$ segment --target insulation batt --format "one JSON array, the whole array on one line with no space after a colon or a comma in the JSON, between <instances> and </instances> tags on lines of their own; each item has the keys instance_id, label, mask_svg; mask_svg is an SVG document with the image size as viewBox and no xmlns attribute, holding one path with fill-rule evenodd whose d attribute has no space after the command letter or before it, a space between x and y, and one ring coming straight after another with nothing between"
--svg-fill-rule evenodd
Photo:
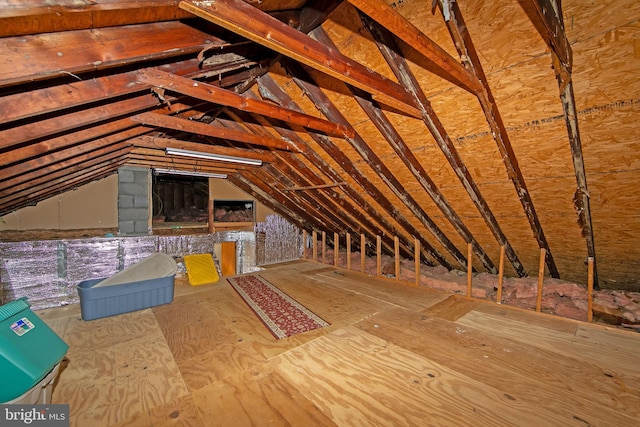
<instances>
[{"instance_id":1,"label":"insulation batt","mask_svg":"<svg viewBox=\"0 0 640 427\"><path fill-rule=\"evenodd\" d=\"M567 318L587 321L587 296L586 287L574 283L548 277L544 277L541 311ZM604 307L604 311L611 315L598 319L608 323L640 325L640 293L614 290L600 290L593 293L595 318L597 319L599 307ZM421 269L420 285L431 288L446 291L456 294L466 295L467 289L466 271L449 270L441 266L431 267L422 265ZM526 277L522 278L503 278L502 303L527 309L535 310L537 295L538 277ZM498 281L497 275L486 273L478 273L473 276L472 297L496 301ZM400 281L415 282L414 260L403 259L400 263ZM381 260L383 276L395 277L395 262L393 257L382 255ZM365 261L365 272L375 276L377 269L376 257L367 257ZM354 251L351 255L351 270L360 271L360 254ZM325 263L332 264L334 259L333 250L329 248L325 253ZM346 267L346 253L340 252L337 266ZM320 258L321 250L319 246L318 253Z\"/></svg>"}]
</instances>

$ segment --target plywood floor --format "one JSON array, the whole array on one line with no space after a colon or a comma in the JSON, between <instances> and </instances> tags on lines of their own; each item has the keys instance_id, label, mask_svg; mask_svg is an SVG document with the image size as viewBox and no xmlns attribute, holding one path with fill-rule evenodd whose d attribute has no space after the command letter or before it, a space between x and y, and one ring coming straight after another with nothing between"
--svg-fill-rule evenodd
<instances>
[{"instance_id":1,"label":"plywood floor","mask_svg":"<svg viewBox=\"0 0 640 427\"><path fill-rule=\"evenodd\" d=\"M71 346L53 393L53 403L69 403L72 426L258 426L262 425L325 426L439 426L640 426L640 334L553 317L374 278L306 261L275 265L259 273L327 321L332 326L276 341L224 279L216 284L194 287L178 282L173 304L88 322L81 321L78 305L37 312Z\"/></svg>"}]
</instances>

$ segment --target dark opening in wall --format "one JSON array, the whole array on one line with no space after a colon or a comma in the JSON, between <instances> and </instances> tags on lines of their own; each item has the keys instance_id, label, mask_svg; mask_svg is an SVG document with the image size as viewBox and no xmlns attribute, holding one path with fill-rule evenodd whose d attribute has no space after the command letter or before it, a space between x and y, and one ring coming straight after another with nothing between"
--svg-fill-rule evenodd
<instances>
[{"instance_id":1,"label":"dark opening in wall","mask_svg":"<svg viewBox=\"0 0 640 427\"><path fill-rule=\"evenodd\" d=\"M214 222L255 222L255 202L252 200L214 200Z\"/></svg>"},{"instance_id":2,"label":"dark opening in wall","mask_svg":"<svg viewBox=\"0 0 640 427\"><path fill-rule=\"evenodd\" d=\"M208 183L208 178L162 174L154 176L152 185L153 199L153 223L169 222L190 223L207 223L208 219L208 196L209 192Z\"/></svg>"}]
</instances>

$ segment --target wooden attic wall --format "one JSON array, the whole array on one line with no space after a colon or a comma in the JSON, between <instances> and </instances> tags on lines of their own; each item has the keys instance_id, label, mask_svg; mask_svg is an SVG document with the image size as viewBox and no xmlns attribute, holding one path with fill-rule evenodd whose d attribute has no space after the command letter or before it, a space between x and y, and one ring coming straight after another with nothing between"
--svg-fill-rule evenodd
<instances>
[{"instance_id":1,"label":"wooden attic wall","mask_svg":"<svg viewBox=\"0 0 640 427\"><path fill-rule=\"evenodd\" d=\"M573 77L590 192L600 279L603 287L638 289L638 251L635 246L640 230L638 215L638 155L635 126L637 106L638 24L639 11L637 3L595 4L565 1L563 6L567 32L574 54ZM506 126L562 278L586 284L586 248L573 203L576 182L558 87L548 49L517 1L503 2L467 1L459 4ZM539 256L539 249L476 98L425 70L428 66L415 51L401 44L403 53L482 193L527 270L536 274ZM427 166L430 176L488 254L497 264L499 246L422 122L401 114L385 113L421 163ZM313 78L359 133L455 245L463 251L466 245L353 99L344 84L312 70ZM395 79L352 6L343 3L322 27L340 51L390 79ZM456 52L441 16L432 14L422 1L405 0L391 5L455 57ZM359 169L391 201L399 200L346 140L333 140L349 159L355 159ZM270 74L307 114L318 114L314 105L292 81L283 68L275 67ZM397 203L398 210L455 265L455 261L402 204ZM325 161L337 170L342 168L314 142L306 138ZM366 201L384 211L373 197L363 194ZM353 178L342 176L350 186L359 187ZM507 264L507 275L515 276L515 271ZM474 266L482 272L483 266L475 259ZM390 217L394 226L402 228Z\"/></svg>"}]
</instances>

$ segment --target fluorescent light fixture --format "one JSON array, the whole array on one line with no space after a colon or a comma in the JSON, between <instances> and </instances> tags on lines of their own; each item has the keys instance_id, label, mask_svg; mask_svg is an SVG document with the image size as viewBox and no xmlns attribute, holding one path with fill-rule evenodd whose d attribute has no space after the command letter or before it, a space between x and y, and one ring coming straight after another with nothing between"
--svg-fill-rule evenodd
<instances>
[{"instance_id":1,"label":"fluorescent light fixture","mask_svg":"<svg viewBox=\"0 0 640 427\"><path fill-rule=\"evenodd\" d=\"M192 171L186 171L170 169L154 168L153 170L155 174L167 174L188 176L201 177L205 177L225 179L227 178L227 174L213 173L202 172Z\"/></svg>"},{"instance_id":2,"label":"fluorescent light fixture","mask_svg":"<svg viewBox=\"0 0 640 427\"><path fill-rule=\"evenodd\" d=\"M263 164L261 160L239 157L216 154L195 151L171 148L166 148L166 155L174 155L187 157L221 161L224 162L238 163L243 164L259 166Z\"/></svg>"}]
</instances>

